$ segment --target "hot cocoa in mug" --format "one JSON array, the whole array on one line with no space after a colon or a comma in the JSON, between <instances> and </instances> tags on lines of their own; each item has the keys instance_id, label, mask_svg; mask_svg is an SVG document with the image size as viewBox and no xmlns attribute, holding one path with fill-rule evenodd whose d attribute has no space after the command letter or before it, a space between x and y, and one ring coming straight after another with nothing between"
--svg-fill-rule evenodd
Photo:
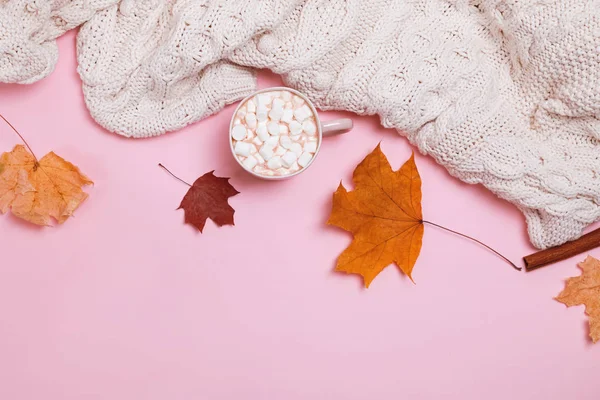
<instances>
[{"instance_id":1,"label":"hot cocoa in mug","mask_svg":"<svg viewBox=\"0 0 600 400\"><path fill-rule=\"evenodd\" d=\"M276 87L259 91L242 100L235 111L230 126L230 145L232 153L240 165L248 172L259 178L275 180L289 178L302 172L310 166L318 154L323 137L346 132L352 129L354 123L349 119L344 119L322 122L312 102L304 95L296 90L284 87Z\"/></svg>"}]
</instances>

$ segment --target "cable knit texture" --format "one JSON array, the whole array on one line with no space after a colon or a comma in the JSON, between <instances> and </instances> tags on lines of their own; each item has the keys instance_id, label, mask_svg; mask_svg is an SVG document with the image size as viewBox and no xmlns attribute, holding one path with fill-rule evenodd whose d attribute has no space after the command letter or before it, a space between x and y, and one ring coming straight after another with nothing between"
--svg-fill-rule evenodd
<instances>
[{"instance_id":1,"label":"cable knit texture","mask_svg":"<svg viewBox=\"0 0 600 400\"><path fill-rule=\"evenodd\" d=\"M93 16L96 11L117 3L117 0L0 0L0 81L14 83L31 83L43 78L52 72L57 61L58 51L55 39L67 31L83 23Z\"/></svg>"},{"instance_id":2,"label":"cable knit texture","mask_svg":"<svg viewBox=\"0 0 600 400\"><path fill-rule=\"evenodd\" d=\"M111 6L97 13L81 28L78 38L79 73L82 79L86 103L95 120L108 129L126 136L139 137L148 137L179 129L214 113L227 104L235 101L251 93L256 88L253 71L220 60L220 56L226 44L224 39L214 40L220 32L207 26L198 26L198 17L206 15L211 9L206 1L168 2L160 0L138 1L125 0L118 5ZM223 24L218 13L208 24L217 27Z\"/></svg>"},{"instance_id":3,"label":"cable knit texture","mask_svg":"<svg viewBox=\"0 0 600 400\"><path fill-rule=\"evenodd\" d=\"M284 76L286 83L306 93L321 109L340 109L368 115L378 114L384 126L393 128L463 181L482 184L501 197L513 203L526 215L531 241L541 249L579 237L584 227L600 218L600 0L194 0L50 1L0 0L0 81L29 83L48 74L56 61L56 48L52 41L65 30L89 19L78 35L78 55L86 102L94 118L109 130L129 136L145 137L177 129L204 117L253 90L254 79L248 67L270 69ZM30 4L39 6L34 14L29 11ZM56 16L67 22L61 29Z\"/></svg>"}]
</instances>

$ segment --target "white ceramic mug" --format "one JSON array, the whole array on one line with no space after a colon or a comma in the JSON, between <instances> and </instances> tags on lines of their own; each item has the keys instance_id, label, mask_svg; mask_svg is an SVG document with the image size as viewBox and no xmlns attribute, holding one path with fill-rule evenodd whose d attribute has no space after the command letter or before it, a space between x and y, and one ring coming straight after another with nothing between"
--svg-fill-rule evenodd
<instances>
[{"instance_id":1,"label":"white ceramic mug","mask_svg":"<svg viewBox=\"0 0 600 400\"><path fill-rule=\"evenodd\" d=\"M297 175L310 167L319 153L323 137L326 137L348 132L353 128L353 121L348 118L339 119L327 121L321 121L318 113L313 103L305 95L298 91L287 87L272 87L255 92L243 99L235 110L232 117L229 129L229 141L232 154L234 158L243 169L249 173L261 179L274 180L278 180L290 178ZM247 169L242 163L235 153L232 137L232 131L236 117L240 108L244 106L249 100L262 93L272 92L273 91L287 91L299 97L304 100L305 104L309 106L313 114L317 128L318 140L317 148L312 158L306 166L292 173L284 175L263 175L251 170Z\"/></svg>"}]
</instances>

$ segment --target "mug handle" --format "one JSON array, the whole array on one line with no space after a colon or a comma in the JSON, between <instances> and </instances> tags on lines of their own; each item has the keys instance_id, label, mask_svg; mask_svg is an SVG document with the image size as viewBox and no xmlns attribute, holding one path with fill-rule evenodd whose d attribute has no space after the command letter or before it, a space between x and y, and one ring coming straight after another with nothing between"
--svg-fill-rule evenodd
<instances>
[{"instance_id":1,"label":"mug handle","mask_svg":"<svg viewBox=\"0 0 600 400\"><path fill-rule=\"evenodd\" d=\"M321 127L323 137L327 137L345 133L353 129L353 121L348 118L340 119L322 122Z\"/></svg>"}]
</instances>

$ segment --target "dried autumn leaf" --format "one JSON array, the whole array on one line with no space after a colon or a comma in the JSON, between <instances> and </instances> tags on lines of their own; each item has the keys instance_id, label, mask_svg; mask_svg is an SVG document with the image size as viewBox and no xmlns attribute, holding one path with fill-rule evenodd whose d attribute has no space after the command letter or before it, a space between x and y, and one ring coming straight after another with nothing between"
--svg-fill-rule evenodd
<instances>
[{"instance_id":1,"label":"dried autumn leaf","mask_svg":"<svg viewBox=\"0 0 600 400\"><path fill-rule=\"evenodd\" d=\"M421 181L413 156L397 171L393 171L386 157L379 146L356 167L353 176L355 190L348 192L341 183L333 197L333 207L328 224L337 226L353 234L354 238L351 244L338 258L335 270L362 275L366 288L382 270L393 262L407 275L412 279L412 271L421 249L424 230L422 218L421 197Z\"/></svg>"},{"instance_id":2,"label":"dried autumn leaf","mask_svg":"<svg viewBox=\"0 0 600 400\"><path fill-rule=\"evenodd\" d=\"M214 176L214 170L202 176L196 180L184 197L179 208L184 210L185 216L185 222L194 226L202 233L207 219L208 218L212 219L218 226L229 225L234 225L234 210L228 203L227 199L240 193L229 183L229 178L222 178Z\"/></svg>"},{"instance_id":3,"label":"dried autumn leaf","mask_svg":"<svg viewBox=\"0 0 600 400\"><path fill-rule=\"evenodd\" d=\"M66 221L88 196L82 189L83 186L93 184L77 167L51 152L37 162L32 154L23 145L17 145L11 152L3 153L0 157L0 213L5 213L10 209L14 215L34 224L50 226L53 218L60 224Z\"/></svg>"},{"instance_id":4,"label":"dried autumn leaf","mask_svg":"<svg viewBox=\"0 0 600 400\"><path fill-rule=\"evenodd\" d=\"M584 262L578 264L583 273L580 276L569 278L566 283L565 289L555 299L569 307L579 305L585 305L585 313L589 316L590 332L590 336L595 344L600 340L600 261L593 257L588 256Z\"/></svg>"}]
</instances>

